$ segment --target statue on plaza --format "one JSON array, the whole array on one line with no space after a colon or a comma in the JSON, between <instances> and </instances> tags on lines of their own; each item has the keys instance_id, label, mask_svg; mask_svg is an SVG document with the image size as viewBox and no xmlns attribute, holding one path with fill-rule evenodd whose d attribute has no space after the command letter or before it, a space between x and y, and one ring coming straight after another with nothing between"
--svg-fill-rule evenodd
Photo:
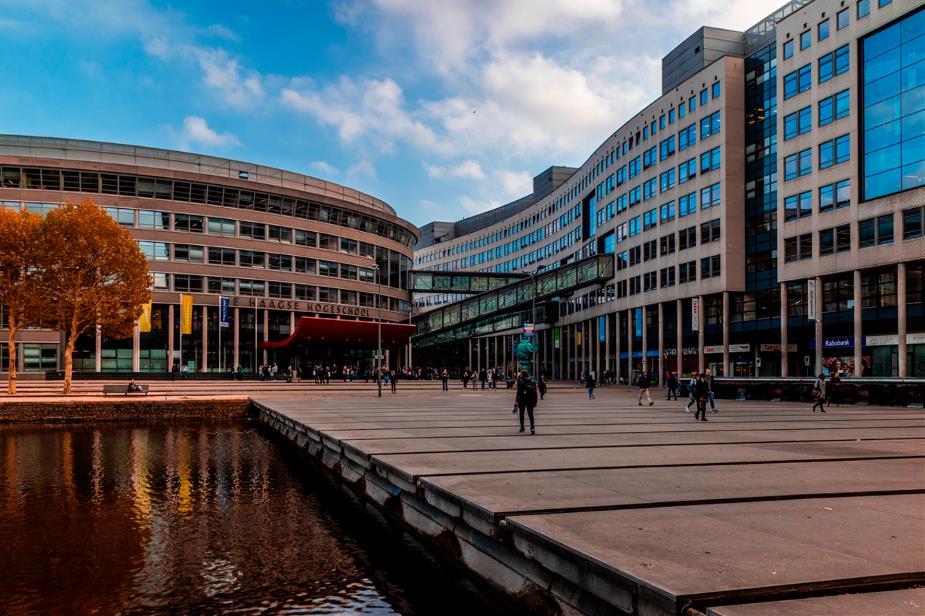
<instances>
[{"instance_id":1,"label":"statue on plaza","mask_svg":"<svg viewBox=\"0 0 925 616\"><path fill-rule=\"evenodd\" d=\"M513 351L514 357L518 360L520 370L531 370L533 358L536 349L531 336L523 336L516 344Z\"/></svg>"}]
</instances>

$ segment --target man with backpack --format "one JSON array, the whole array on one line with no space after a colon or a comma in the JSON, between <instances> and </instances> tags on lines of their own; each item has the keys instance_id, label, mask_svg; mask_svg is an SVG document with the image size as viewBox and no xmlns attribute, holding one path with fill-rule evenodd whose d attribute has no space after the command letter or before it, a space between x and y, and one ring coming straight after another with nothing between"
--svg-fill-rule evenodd
<instances>
[{"instance_id":1,"label":"man with backpack","mask_svg":"<svg viewBox=\"0 0 925 616\"><path fill-rule=\"evenodd\" d=\"M534 409L537 403L538 393L536 382L530 378L527 370L523 370L518 377L516 385L516 394L514 408L515 414L519 409L520 427L521 434L525 431L524 420L524 416L525 410L529 417L530 423L530 435L535 434Z\"/></svg>"},{"instance_id":2,"label":"man with backpack","mask_svg":"<svg viewBox=\"0 0 925 616\"><path fill-rule=\"evenodd\" d=\"M693 371L690 380L688 384L688 400L683 408L686 413L689 413L689 408L691 404L695 402L695 394L694 394L699 372Z\"/></svg>"}]
</instances>

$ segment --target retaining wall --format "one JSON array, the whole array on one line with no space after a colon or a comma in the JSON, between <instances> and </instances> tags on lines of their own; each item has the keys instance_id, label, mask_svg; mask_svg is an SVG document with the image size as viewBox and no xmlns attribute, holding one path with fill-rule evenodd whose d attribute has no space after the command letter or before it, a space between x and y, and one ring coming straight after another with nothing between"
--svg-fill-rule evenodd
<instances>
[{"instance_id":1,"label":"retaining wall","mask_svg":"<svg viewBox=\"0 0 925 616\"><path fill-rule=\"evenodd\" d=\"M149 400L142 398L84 401L3 401L0 405L0 423L42 423L108 421L145 420L224 419L245 418L249 416L250 404L247 399L191 400Z\"/></svg>"}]
</instances>

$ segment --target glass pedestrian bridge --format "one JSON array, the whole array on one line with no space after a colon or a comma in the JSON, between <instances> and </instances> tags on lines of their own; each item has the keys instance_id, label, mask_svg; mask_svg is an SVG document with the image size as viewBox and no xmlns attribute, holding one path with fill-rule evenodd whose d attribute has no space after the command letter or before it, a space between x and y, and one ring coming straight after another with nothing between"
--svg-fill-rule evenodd
<instances>
[{"instance_id":1,"label":"glass pedestrian bridge","mask_svg":"<svg viewBox=\"0 0 925 616\"><path fill-rule=\"evenodd\" d=\"M446 305L415 317L414 321L416 328L412 341L416 346L425 346L478 336L483 336L520 327L533 319L533 304L537 301L537 322L545 322L545 307L541 302L557 296L564 295L581 288L611 280L614 274L614 259L612 254L602 254L526 277L497 289L489 290L470 298Z\"/></svg>"},{"instance_id":2,"label":"glass pedestrian bridge","mask_svg":"<svg viewBox=\"0 0 925 616\"><path fill-rule=\"evenodd\" d=\"M435 293L476 294L497 289L527 278L530 274L520 273L480 273L456 272L411 271L410 276L410 292L415 293Z\"/></svg>"}]
</instances>

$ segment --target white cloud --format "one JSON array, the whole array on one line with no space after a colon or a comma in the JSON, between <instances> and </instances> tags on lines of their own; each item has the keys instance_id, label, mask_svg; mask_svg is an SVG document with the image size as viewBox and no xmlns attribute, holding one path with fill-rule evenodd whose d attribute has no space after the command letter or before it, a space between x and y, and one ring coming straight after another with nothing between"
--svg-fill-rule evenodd
<instances>
[{"instance_id":1,"label":"white cloud","mask_svg":"<svg viewBox=\"0 0 925 616\"><path fill-rule=\"evenodd\" d=\"M426 199L422 199L419 203L421 209L426 210L433 211L442 210L443 206L439 203L431 200Z\"/></svg>"},{"instance_id":2,"label":"white cloud","mask_svg":"<svg viewBox=\"0 0 925 616\"><path fill-rule=\"evenodd\" d=\"M376 170L373 164L368 160L362 159L347 169L347 177L352 181L363 179L371 180L376 178L377 174Z\"/></svg>"},{"instance_id":3,"label":"white cloud","mask_svg":"<svg viewBox=\"0 0 925 616\"><path fill-rule=\"evenodd\" d=\"M187 150L193 145L218 148L232 147L241 145L237 137L230 133L220 133L210 128L204 118L196 116L187 116L184 120L183 127L177 138L177 147L182 150Z\"/></svg>"},{"instance_id":4,"label":"white cloud","mask_svg":"<svg viewBox=\"0 0 925 616\"><path fill-rule=\"evenodd\" d=\"M493 209L500 206L501 202L496 200L479 198L474 198L466 195L462 195L458 198L460 204L468 215L473 215Z\"/></svg>"},{"instance_id":5,"label":"white cloud","mask_svg":"<svg viewBox=\"0 0 925 616\"><path fill-rule=\"evenodd\" d=\"M238 34L229 28L221 24L212 24L208 26L207 31L211 34L219 38L233 42L240 42L241 38Z\"/></svg>"},{"instance_id":6,"label":"white cloud","mask_svg":"<svg viewBox=\"0 0 925 616\"><path fill-rule=\"evenodd\" d=\"M311 169L329 177L338 174L338 169L333 166L325 161L313 161L308 165Z\"/></svg>"},{"instance_id":7,"label":"white cloud","mask_svg":"<svg viewBox=\"0 0 925 616\"><path fill-rule=\"evenodd\" d=\"M445 166L421 163L428 176L435 178L442 178L451 177L463 179L478 180L482 180L487 177L480 164L476 161L470 159L462 162L457 165L449 167Z\"/></svg>"},{"instance_id":8,"label":"white cloud","mask_svg":"<svg viewBox=\"0 0 925 616\"><path fill-rule=\"evenodd\" d=\"M521 197L532 193L533 189L533 177L528 171L520 171L500 170L496 174L499 181L506 195L510 197Z\"/></svg>"}]
</instances>

